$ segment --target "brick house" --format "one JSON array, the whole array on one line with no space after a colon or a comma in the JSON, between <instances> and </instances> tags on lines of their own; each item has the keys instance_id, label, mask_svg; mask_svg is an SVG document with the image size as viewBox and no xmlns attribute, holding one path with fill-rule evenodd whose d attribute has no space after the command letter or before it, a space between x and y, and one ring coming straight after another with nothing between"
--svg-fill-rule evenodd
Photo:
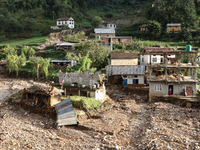
<instances>
[{"instance_id":1,"label":"brick house","mask_svg":"<svg viewBox=\"0 0 200 150\"><path fill-rule=\"evenodd\" d=\"M132 42L132 36L116 36L114 37L102 37L101 40L102 43L116 43L117 42L122 43L126 43L131 44Z\"/></svg>"}]
</instances>

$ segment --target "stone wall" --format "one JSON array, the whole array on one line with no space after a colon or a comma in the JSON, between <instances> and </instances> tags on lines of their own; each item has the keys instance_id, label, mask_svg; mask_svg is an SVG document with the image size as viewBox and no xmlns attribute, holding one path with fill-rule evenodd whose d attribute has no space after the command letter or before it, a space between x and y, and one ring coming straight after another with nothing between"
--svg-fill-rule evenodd
<instances>
[{"instance_id":1,"label":"stone wall","mask_svg":"<svg viewBox=\"0 0 200 150\"><path fill-rule=\"evenodd\" d=\"M86 71L82 74L78 74L78 72L76 71L72 73L65 73L59 72L59 83L62 83L62 79L63 80L65 75L66 75L65 82L63 83L70 84L71 84L75 82L79 84L89 86L89 85L93 85L94 83L99 81L100 80L99 76L100 74L99 72L95 72L95 74L91 74L87 71Z\"/></svg>"}]
</instances>

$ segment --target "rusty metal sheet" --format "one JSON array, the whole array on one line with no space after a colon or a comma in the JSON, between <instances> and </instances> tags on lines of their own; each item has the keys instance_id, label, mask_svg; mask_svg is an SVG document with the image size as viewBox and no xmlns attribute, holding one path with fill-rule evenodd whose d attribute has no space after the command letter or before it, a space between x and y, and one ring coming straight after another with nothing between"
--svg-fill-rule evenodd
<instances>
[{"instance_id":1,"label":"rusty metal sheet","mask_svg":"<svg viewBox=\"0 0 200 150\"><path fill-rule=\"evenodd\" d=\"M72 125L77 124L76 116L74 111L73 106L71 102L71 99L69 98L55 105L55 109L57 114L57 122L58 126L68 125Z\"/></svg>"}]
</instances>

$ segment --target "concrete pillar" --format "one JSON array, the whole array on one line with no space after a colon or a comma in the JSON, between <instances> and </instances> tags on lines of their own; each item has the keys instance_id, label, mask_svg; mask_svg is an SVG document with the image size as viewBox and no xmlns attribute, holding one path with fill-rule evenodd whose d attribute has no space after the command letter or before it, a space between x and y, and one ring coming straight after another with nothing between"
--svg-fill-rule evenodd
<instances>
[{"instance_id":1,"label":"concrete pillar","mask_svg":"<svg viewBox=\"0 0 200 150\"><path fill-rule=\"evenodd\" d=\"M195 68L195 77L194 78L196 82L197 76L197 68Z\"/></svg>"},{"instance_id":2,"label":"concrete pillar","mask_svg":"<svg viewBox=\"0 0 200 150\"><path fill-rule=\"evenodd\" d=\"M80 90L78 90L78 96L82 95L80 94Z\"/></svg>"},{"instance_id":3,"label":"concrete pillar","mask_svg":"<svg viewBox=\"0 0 200 150\"><path fill-rule=\"evenodd\" d=\"M149 79L151 82L151 67L150 70L149 75Z\"/></svg>"},{"instance_id":4,"label":"concrete pillar","mask_svg":"<svg viewBox=\"0 0 200 150\"><path fill-rule=\"evenodd\" d=\"M165 81L167 81L167 68L165 68Z\"/></svg>"},{"instance_id":5,"label":"concrete pillar","mask_svg":"<svg viewBox=\"0 0 200 150\"><path fill-rule=\"evenodd\" d=\"M179 67L178 74L178 82L180 85L180 69Z\"/></svg>"}]
</instances>

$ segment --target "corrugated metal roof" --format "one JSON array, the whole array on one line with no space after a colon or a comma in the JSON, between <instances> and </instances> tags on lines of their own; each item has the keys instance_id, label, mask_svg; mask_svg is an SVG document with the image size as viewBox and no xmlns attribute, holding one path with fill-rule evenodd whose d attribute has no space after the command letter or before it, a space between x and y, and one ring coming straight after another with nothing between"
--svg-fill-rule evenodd
<instances>
[{"instance_id":1,"label":"corrugated metal roof","mask_svg":"<svg viewBox=\"0 0 200 150\"><path fill-rule=\"evenodd\" d=\"M181 24L179 23L168 23L167 26L181 26Z\"/></svg>"},{"instance_id":2,"label":"corrugated metal roof","mask_svg":"<svg viewBox=\"0 0 200 150\"><path fill-rule=\"evenodd\" d=\"M60 62L58 63L66 62L77 61L75 60L50 60L50 62Z\"/></svg>"},{"instance_id":3,"label":"corrugated metal roof","mask_svg":"<svg viewBox=\"0 0 200 150\"><path fill-rule=\"evenodd\" d=\"M67 99L55 105L55 109L57 114L57 122L58 126L68 125L72 125L77 124L76 116L73 108L72 103L70 98Z\"/></svg>"},{"instance_id":4,"label":"corrugated metal roof","mask_svg":"<svg viewBox=\"0 0 200 150\"><path fill-rule=\"evenodd\" d=\"M142 65L137 66L139 65L134 66L124 65L109 65L111 66L107 66L106 69L106 74L107 76L120 75L144 75L145 71L145 67L146 66Z\"/></svg>"},{"instance_id":5,"label":"corrugated metal roof","mask_svg":"<svg viewBox=\"0 0 200 150\"><path fill-rule=\"evenodd\" d=\"M96 33L115 33L115 29L113 28L95 28L94 31Z\"/></svg>"},{"instance_id":6,"label":"corrugated metal roof","mask_svg":"<svg viewBox=\"0 0 200 150\"><path fill-rule=\"evenodd\" d=\"M147 27L149 25L146 24L144 24L139 27Z\"/></svg>"},{"instance_id":7,"label":"corrugated metal roof","mask_svg":"<svg viewBox=\"0 0 200 150\"><path fill-rule=\"evenodd\" d=\"M60 43L62 44L57 44L57 46L73 46L75 44L71 43Z\"/></svg>"},{"instance_id":8,"label":"corrugated metal roof","mask_svg":"<svg viewBox=\"0 0 200 150\"><path fill-rule=\"evenodd\" d=\"M111 52L109 55L111 59L123 59L130 58L130 59L134 58L138 58L138 57L137 53L129 53L115 52Z\"/></svg>"},{"instance_id":9,"label":"corrugated metal roof","mask_svg":"<svg viewBox=\"0 0 200 150\"><path fill-rule=\"evenodd\" d=\"M107 38L132 38L132 36L116 36L114 37L104 37Z\"/></svg>"}]
</instances>

